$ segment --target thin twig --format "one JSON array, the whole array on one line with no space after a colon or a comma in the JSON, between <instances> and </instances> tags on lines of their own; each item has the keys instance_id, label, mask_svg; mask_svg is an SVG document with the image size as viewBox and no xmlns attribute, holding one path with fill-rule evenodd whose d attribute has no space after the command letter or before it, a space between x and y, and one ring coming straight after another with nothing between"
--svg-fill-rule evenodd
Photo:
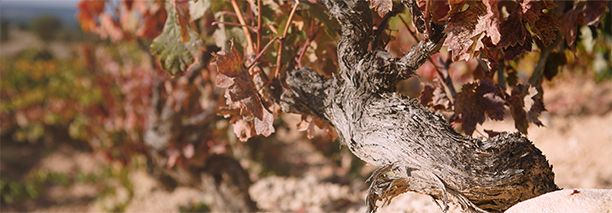
<instances>
[{"instance_id":1,"label":"thin twig","mask_svg":"<svg viewBox=\"0 0 612 213\"><path fill-rule=\"evenodd\" d=\"M256 30L254 28L254 27L246 25L238 24L240 23L226 22L219 21L215 21L210 24L212 25L218 25L222 24L230 26L245 27L247 27L252 31Z\"/></svg>"},{"instance_id":2,"label":"thin twig","mask_svg":"<svg viewBox=\"0 0 612 213\"><path fill-rule=\"evenodd\" d=\"M262 1L260 0L258 0L257 7L258 12L257 23L257 36L256 40L257 44L256 48L258 53L261 51L261 47L262 29Z\"/></svg>"},{"instance_id":3,"label":"thin twig","mask_svg":"<svg viewBox=\"0 0 612 213\"><path fill-rule=\"evenodd\" d=\"M544 72L545 66L549 56L553 49L558 46L561 40L559 35L558 34L554 42L549 46L541 48L540 58L539 59L529 80L530 85L537 85L541 83Z\"/></svg>"},{"instance_id":4,"label":"thin twig","mask_svg":"<svg viewBox=\"0 0 612 213\"><path fill-rule=\"evenodd\" d=\"M502 91L505 91L506 87L506 80L504 74L505 63L503 59L500 59L498 62L497 72L498 76L498 83L502 89Z\"/></svg>"},{"instance_id":5,"label":"thin twig","mask_svg":"<svg viewBox=\"0 0 612 213\"><path fill-rule=\"evenodd\" d=\"M272 43L278 39L279 38L275 38L271 40L270 40L264 47L262 51L260 51L258 55L255 58L252 63L248 66L247 65L247 70L250 70L254 65L258 63L259 59L263 56L266 50L270 47Z\"/></svg>"},{"instance_id":6,"label":"thin twig","mask_svg":"<svg viewBox=\"0 0 612 213\"><path fill-rule=\"evenodd\" d=\"M236 1L237 0L231 0L231 3L234 10L237 16L239 21L242 26L243 32L244 33L247 40L247 54L251 55L252 54L254 53L253 44L253 43L249 30L245 21L242 13Z\"/></svg>"},{"instance_id":7,"label":"thin twig","mask_svg":"<svg viewBox=\"0 0 612 213\"><path fill-rule=\"evenodd\" d=\"M433 60L431 56L429 58L428 56L428 61L433 65L438 76L444 83L445 87L445 93L447 93L447 95L450 95L449 98L451 102L454 102L454 96L455 98L457 92L456 91L454 87L454 84L451 77L450 78L450 73L448 73L448 62L444 64L444 68L447 72L446 71L447 75L444 75ZM404 17L399 16L401 21L409 32L409 33L414 40L418 42L420 41L416 35L411 29L408 24L403 18Z\"/></svg>"},{"instance_id":8,"label":"thin twig","mask_svg":"<svg viewBox=\"0 0 612 213\"><path fill-rule=\"evenodd\" d=\"M288 20L286 24L282 35L279 39L279 47L277 53L276 68L273 77L278 77L281 71L282 65L282 54L284 47L284 40L288 32L291 23L295 13L300 3L299 0L296 0L293 7L291 12L290 13Z\"/></svg>"},{"instance_id":9,"label":"thin twig","mask_svg":"<svg viewBox=\"0 0 612 213\"><path fill-rule=\"evenodd\" d=\"M397 5L393 9L384 16L374 32L374 40L372 44L372 49L374 49L378 48L379 43L381 43L381 39L383 31L387 28L390 18L398 14L402 10L401 6ZM384 45L381 47L384 48Z\"/></svg>"},{"instance_id":10,"label":"thin twig","mask_svg":"<svg viewBox=\"0 0 612 213\"><path fill-rule=\"evenodd\" d=\"M405 27L409 32L412 38L417 42L419 42L420 39L417 36L411 29L409 25L404 19L402 16L399 16L400 19Z\"/></svg>"},{"instance_id":11,"label":"thin twig","mask_svg":"<svg viewBox=\"0 0 612 213\"><path fill-rule=\"evenodd\" d=\"M315 38L318 34L320 30L320 28L317 28L316 31L312 32L308 35L308 38L300 49L300 50L296 59L295 58L297 65L298 63L298 67L302 67L301 62L301 61L305 54L308 49L311 45L310 45L311 43ZM310 25L313 26L315 25Z\"/></svg>"},{"instance_id":12,"label":"thin twig","mask_svg":"<svg viewBox=\"0 0 612 213\"><path fill-rule=\"evenodd\" d=\"M220 16L225 16L225 15L233 17L237 17L236 13L228 11L220 11L216 13L215 12L215 17Z\"/></svg>"}]
</instances>

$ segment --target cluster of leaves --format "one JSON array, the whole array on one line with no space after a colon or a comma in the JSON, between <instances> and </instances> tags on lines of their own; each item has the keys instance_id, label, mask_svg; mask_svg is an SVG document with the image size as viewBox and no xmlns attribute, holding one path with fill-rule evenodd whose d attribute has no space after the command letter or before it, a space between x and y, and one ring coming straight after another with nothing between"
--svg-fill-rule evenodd
<instances>
[{"instance_id":1,"label":"cluster of leaves","mask_svg":"<svg viewBox=\"0 0 612 213\"><path fill-rule=\"evenodd\" d=\"M135 143L124 137L142 125L139 121L142 104L137 103L148 100L138 96L148 97L142 85L130 79L143 79L143 75L137 75L138 71L126 70L118 70L118 64L109 63L108 69L116 71L115 75L96 69L86 69L89 65L73 52L71 58L54 57L52 50L26 49L18 54L2 59L7 62L0 72L0 133L3 150L3 166L0 181L0 204L13 204L17 208L24 203L35 201L42 197L46 196L45 192L51 186L68 186L74 183L94 184L103 190L111 190L117 187L106 187L107 182L99 181L120 176L110 168L96 168L103 173L67 173L49 172L41 168L34 167L42 154L31 154L53 152L56 147L68 144L80 147L91 147L96 152L115 160L126 162L138 151L142 150L142 142ZM81 55L87 58L92 48L86 45L82 47ZM29 159L20 159L25 151ZM122 103L127 103L126 99L130 101L129 106ZM123 81L119 78L114 76L123 76Z\"/></svg>"},{"instance_id":2,"label":"cluster of leaves","mask_svg":"<svg viewBox=\"0 0 612 213\"><path fill-rule=\"evenodd\" d=\"M565 49L574 49L578 29L584 26L600 26L607 9L607 1L494 1L487 0L479 1L469 1L459 0L449 1L419 0L415 2L423 12L424 24L430 23L446 27L443 32L447 35L443 45L449 53L444 56L450 60L431 61L439 75L440 79L432 84L426 85L422 93L421 102L432 107L436 110L447 110L453 112L452 121L461 124L462 129L468 134L472 134L478 124L482 124L486 119L503 120L505 110L509 109L519 131L526 133L529 123L543 125L537 118L544 109L542 83L543 76L550 80L556 75L560 66L566 62ZM456 95L452 92L446 93L443 89L456 90L449 76L449 68L463 61L470 61L469 73L475 81L466 83ZM516 65L526 53L539 50L539 58L528 81L521 81L517 75L520 71ZM394 3L392 0L371 0L371 7L383 16L390 12ZM426 38L429 32L422 32Z\"/></svg>"},{"instance_id":3,"label":"cluster of leaves","mask_svg":"<svg viewBox=\"0 0 612 213\"><path fill-rule=\"evenodd\" d=\"M115 40L152 40L151 51L157 58L162 68L172 75L176 75L199 63L198 58L208 44L223 48L216 56L216 86L225 89L225 106L218 112L230 120L239 139L244 141L256 135L268 136L275 131L273 124L280 111L276 103L282 84L283 71L294 67L309 66L321 74L330 75L336 68L335 42L339 25L324 12L319 2L260 0L236 1L171 0L167 1L123 1L112 8L103 1L83 1L79 4L80 12L78 16L84 29ZM440 60L432 61L439 78L435 83L425 85L421 99L422 103L435 109L452 112L451 120L459 124L467 134L472 134L478 124L482 124L486 119L502 120L509 109L519 131L526 133L529 123L542 124L537 117L545 110L543 102L542 77L551 79L565 60L565 50L574 48L580 26L599 26L607 8L607 3L602 1L475 1L455 0L451 1L417 0L416 4L423 14L423 21L416 24L432 24L444 26L445 39L443 46L449 51L445 56L437 55ZM540 50L540 59L536 64L529 81L521 81L516 65L523 55L536 49ZM455 88L448 68L461 61L469 61L470 73L474 81L465 83L462 88ZM371 8L381 17L389 16L394 7L410 1L370 0ZM426 26L420 36L427 38L431 26ZM412 34L413 27L401 20ZM387 20L375 17L375 23Z\"/></svg>"},{"instance_id":4,"label":"cluster of leaves","mask_svg":"<svg viewBox=\"0 0 612 213\"><path fill-rule=\"evenodd\" d=\"M92 82L91 75L84 70L79 60L68 60L56 59L48 50L25 50L10 60L0 72L2 76L0 80L0 98L4 101L0 102L0 130L3 135L14 132L14 140L36 142L47 136L55 134L53 127L67 126L70 130L74 130L82 127L82 121L86 119L80 112L93 111L102 99L101 89ZM78 138L77 131L71 131L72 137Z\"/></svg>"},{"instance_id":5,"label":"cluster of leaves","mask_svg":"<svg viewBox=\"0 0 612 213\"><path fill-rule=\"evenodd\" d=\"M338 25L326 15L319 4L297 2L293 4L281 1L211 1L183 1L178 0L166 2L165 7L168 14L162 33L152 41L151 50L158 58L163 68L173 75L187 70L189 66L199 62L195 59L204 45L213 45L224 48L216 56L216 85L225 89L225 100L226 106L220 109L219 113L230 119L235 133L242 142L257 135L270 136L275 130L273 125L275 116L279 114L279 107L275 104L281 84L279 80L283 71L292 67L307 65L322 73L329 75L336 65L334 36L334 28ZM270 50L278 43L276 51Z\"/></svg>"}]
</instances>

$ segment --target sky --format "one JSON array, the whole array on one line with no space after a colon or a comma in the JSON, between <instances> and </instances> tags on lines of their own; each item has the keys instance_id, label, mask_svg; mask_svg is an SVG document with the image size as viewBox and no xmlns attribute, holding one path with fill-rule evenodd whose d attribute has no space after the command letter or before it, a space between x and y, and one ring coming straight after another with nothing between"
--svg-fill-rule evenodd
<instances>
[{"instance_id":1,"label":"sky","mask_svg":"<svg viewBox=\"0 0 612 213\"><path fill-rule=\"evenodd\" d=\"M77 4L79 0L0 0L0 21L7 21L17 23L28 23L35 18L44 15L49 15L57 17L67 26L71 26L73 27L78 26L75 17L77 10Z\"/></svg>"},{"instance_id":2,"label":"sky","mask_svg":"<svg viewBox=\"0 0 612 213\"><path fill-rule=\"evenodd\" d=\"M24 6L37 7L50 7L71 8L75 8L79 0L0 0L0 7L14 5Z\"/></svg>"}]
</instances>

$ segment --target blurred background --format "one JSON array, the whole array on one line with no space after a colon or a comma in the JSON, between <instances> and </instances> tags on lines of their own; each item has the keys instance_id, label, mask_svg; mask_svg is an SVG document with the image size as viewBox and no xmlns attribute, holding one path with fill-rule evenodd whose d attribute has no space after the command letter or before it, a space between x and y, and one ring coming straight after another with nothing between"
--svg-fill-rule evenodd
<instances>
[{"instance_id":1,"label":"blurred background","mask_svg":"<svg viewBox=\"0 0 612 213\"><path fill-rule=\"evenodd\" d=\"M108 35L102 36L84 32L76 17L79 10L77 0L2 0L0 7L0 210L5 211L81 212L163 212L252 211L256 210L305 212L332 211L364 212L365 180L374 168L366 165L337 142L333 130L315 125L319 120L285 113L273 122L277 131L269 137L254 137L243 143L236 137L228 119L218 115L224 104L223 91L214 85L216 71L207 65L216 47L208 47L200 59L202 66L172 78L160 69L148 48L150 40L161 31L162 23L149 31L133 30L139 38L123 39L131 35L107 30ZM528 136L544 153L552 164L559 187L612 188L612 169L609 165L612 154L612 40L610 28L598 29L586 27L580 29L576 50L553 59L566 62L552 82L545 82L544 102L547 110L541 117L545 127L530 127ZM440 212L429 197L408 193L394 200L383 212ZM423 88L419 81L429 81L434 78L433 64L427 63L419 71L419 78L406 81L398 86L404 93L416 97ZM459 62L452 65L449 71L457 85L470 80L472 62ZM523 55L515 66L520 78L527 78L537 62L538 52ZM486 129L498 131L515 131L513 120L488 121L477 130L476 136ZM406 50L416 40L400 36L393 47ZM608 14L604 23L608 25L612 23Z\"/></svg>"}]
</instances>

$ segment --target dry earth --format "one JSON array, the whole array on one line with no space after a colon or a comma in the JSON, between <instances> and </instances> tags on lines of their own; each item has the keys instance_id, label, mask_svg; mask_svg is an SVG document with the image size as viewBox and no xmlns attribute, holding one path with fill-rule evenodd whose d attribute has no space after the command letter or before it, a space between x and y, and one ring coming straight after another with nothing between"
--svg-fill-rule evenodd
<instances>
[{"instance_id":1,"label":"dry earth","mask_svg":"<svg viewBox=\"0 0 612 213\"><path fill-rule=\"evenodd\" d=\"M597 85L591 80L582 80L566 77L564 85L550 85L544 98L549 110L542 119L546 127L530 127L528 136L543 152L549 160L556 175L556 183L563 188L612 188L612 166L610 166L612 153L612 81ZM342 183L335 181L328 181L330 175L339 173L332 168L326 167L330 160L321 155L310 142L294 142L298 139L287 136L282 144L285 150L293 150L288 153L280 153L279 159L285 159L289 165L296 165L297 170L288 172L291 177L272 176L258 179L249 192L265 211L314 212L327 212L331 211L352 212L363 212L365 208L363 202L366 187L361 179ZM159 183L143 171L131 172L129 179L134 183L134 197L124 210L128 212L178 212L180 207L205 202L211 198L194 188L179 187L172 191L164 190ZM98 212L107 210L107 207L123 201L127 195L126 191L118 190L115 196L93 199L97 192L95 187L80 184L76 184L66 189L54 188L46 195L56 200L52 206L41 206L36 211L45 212ZM93 156L73 151L54 153L42 160L41 168L59 171L90 170L98 165L100 160ZM382 208L380 212L440 212L439 207L428 197L412 193L406 193L393 200L389 206ZM488 129L513 131L513 124L510 120L501 122L488 122L479 130ZM372 168L366 167L360 174L365 177ZM346 158L338 160L345 163ZM84 197L92 199L78 199Z\"/></svg>"}]
</instances>

